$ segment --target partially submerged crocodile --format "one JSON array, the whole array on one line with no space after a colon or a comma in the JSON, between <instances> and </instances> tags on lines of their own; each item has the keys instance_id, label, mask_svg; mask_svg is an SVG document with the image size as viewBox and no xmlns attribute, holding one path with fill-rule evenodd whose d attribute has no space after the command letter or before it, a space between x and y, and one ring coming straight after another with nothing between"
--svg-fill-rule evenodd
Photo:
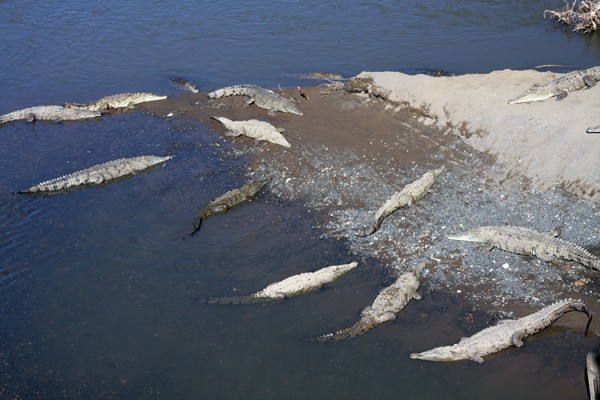
<instances>
[{"instance_id":1,"label":"partially submerged crocodile","mask_svg":"<svg viewBox=\"0 0 600 400\"><path fill-rule=\"evenodd\" d=\"M455 240L478 242L485 243L490 245L490 249L497 248L518 254L535 256L543 261L556 262L560 260L575 261L585 266L593 269L600 270L600 258L596 257L584 249L574 244L562 239L558 238L556 232L548 233L541 233L524 227L508 226L486 226L467 231L456 235L448 236L448 239Z\"/></svg>"},{"instance_id":2,"label":"partially submerged crocodile","mask_svg":"<svg viewBox=\"0 0 600 400\"><path fill-rule=\"evenodd\" d=\"M360 335L377 326L387 321L395 319L397 314L406 306L411 299L421 299L422 297L417 291L420 284L419 280L425 264L421 264L413 271L402 274L395 283L387 287L379 293L371 306L368 306L361 311L361 317L359 321L350 327L328 334L317 337L316 340L320 342L335 341L354 337Z\"/></svg>"},{"instance_id":3,"label":"partially submerged crocodile","mask_svg":"<svg viewBox=\"0 0 600 400\"><path fill-rule=\"evenodd\" d=\"M235 85L233 86L228 86L209 93L208 97L212 99L238 95L243 96L248 96L250 100L246 101L246 105L254 104L259 107L269 110L269 114L272 115L277 111L299 115L304 115L295 105L294 100L286 98L268 89L253 85Z\"/></svg>"},{"instance_id":4,"label":"partially submerged crocodile","mask_svg":"<svg viewBox=\"0 0 600 400\"><path fill-rule=\"evenodd\" d=\"M400 208L406 206L411 206L427 194L439 175L444 170L443 166L439 168L428 172L418 179L407 185L399 192L395 193L377 212L375 218L375 223L363 231L358 233L357 236L368 236L376 232L380 227L384 219Z\"/></svg>"},{"instance_id":5,"label":"partially submerged crocodile","mask_svg":"<svg viewBox=\"0 0 600 400\"><path fill-rule=\"evenodd\" d=\"M150 93L140 92L135 93L124 93L107 96L100 99L94 102L86 104L70 103L65 104L65 108L80 109L85 109L95 111L103 111L111 109L125 108L129 108L137 104L146 102L166 99L168 96L161 96Z\"/></svg>"},{"instance_id":6,"label":"partially submerged crocodile","mask_svg":"<svg viewBox=\"0 0 600 400\"><path fill-rule=\"evenodd\" d=\"M292 147L281 133L283 132L283 128L277 128L267 122L254 119L239 121L233 121L224 117L214 117L212 118L222 123L228 131L226 133L227 136L232 136L236 137L242 135L253 138L258 142L263 140L286 147Z\"/></svg>"},{"instance_id":7,"label":"partially submerged crocodile","mask_svg":"<svg viewBox=\"0 0 600 400\"><path fill-rule=\"evenodd\" d=\"M600 80L600 66L596 66L588 69L572 71L556 78L542 85L532 87L514 99L509 100L508 104L517 104L521 103L545 100L554 97L558 100L562 100L567 96L569 92L585 88L589 88L594 86L596 82Z\"/></svg>"},{"instance_id":8,"label":"partially submerged crocodile","mask_svg":"<svg viewBox=\"0 0 600 400\"><path fill-rule=\"evenodd\" d=\"M191 235L194 235L200 228L203 221L207 218L213 215L226 212L230 208L249 199L264 187L269 181L269 179L258 179L250 182L241 187L229 191L209 202L197 215L194 220L194 229Z\"/></svg>"},{"instance_id":9,"label":"partially submerged crocodile","mask_svg":"<svg viewBox=\"0 0 600 400\"><path fill-rule=\"evenodd\" d=\"M307 272L292 276L278 282L269 285L263 289L250 295L242 296L212 298L206 301L212 304L243 304L274 300L281 300L315 290L325 285L334 281L357 266L358 262L353 262L348 264L329 266L313 272Z\"/></svg>"},{"instance_id":10,"label":"partially submerged crocodile","mask_svg":"<svg viewBox=\"0 0 600 400\"><path fill-rule=\"evenodd\" d=\"M172 158L172 156L161 157L157 156L138 156L140 157L125 158L114 160L100 164L60 177L45 181L26 190L20 191L20 193L51 192L65 190L72 187L87 185L98 185L130 174L134 174L150 167L164 162Z\"/></svg>"},{"instance_id":11,"label":"partially submerged crocodile","mask_svg":"<svg viewBox=\"0 0 600 400\"><path fill-rule=\"evenodd\" d=\"M544 308L528 316L517 319L502 320L496 325L487 328L470 337L464 337L457 343L451 346L444 346L420 353L414 353L410 355L411 358L432 361L446 361L471 360L482 363L484 356L495 353L512 346L521 347L525 337L538 333L549 326L566 313L576 311L585 313L588 317L585 333L586 335L593 316L587 305L580 300L564 299Z\"/></svg>"},{"instance_id":12,"label":"partially submerged crocodile","mask_svg":"<svg viewBox=\"0 0 600 400\"><path fill-rule=\"evenodd\" d=\"M190 91L194 93L198 93L199 89L197 85L183 78L179 77L172 79L172 82L186 90Z\"/></svg>"},{"instance_id":13,"label":"partially submerged crocodile","mask_svg":"<svg viewBox=\"0 0 600 400\"><path fill-rule=\"evenodd\" d=\"M95 111L71 109L60 106L36 106L11 112L0 116L0 124L22 120L29 122L38 121L47 121L54 122L69 121L82 120L100 117L100 113Z\"/></svg>"},{"instance_id":14,"label":"partially submerged crocodile","mask_svg":"<svg viewBox=\"0 0 600 400\"><path fill-rule=\"evenodd\" d=\"M596 352L588 352L586 359L586 369L588 385L589 396L590 400L600 400L600 353Z\"/></svg>"}]
</instances>

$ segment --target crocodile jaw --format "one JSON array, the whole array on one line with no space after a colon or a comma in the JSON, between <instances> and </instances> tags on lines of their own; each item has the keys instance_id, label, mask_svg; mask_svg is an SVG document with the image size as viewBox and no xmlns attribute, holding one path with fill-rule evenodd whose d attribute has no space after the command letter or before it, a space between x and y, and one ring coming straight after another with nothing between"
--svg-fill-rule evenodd
<instances>
[{"instance_id":1,"label":"crocodile jaw","mask_svg":"<svg viewBox=\"0 0 600 400\"><path fill-rule=\"evenodd\" d=\"M414 353L410 354L410 359L417 359L429 361L440 361L447 362L459 360L465 358L461 356L460 351L453 346L444 346L420 353Z\"/></svg>"},{"instance_id":2,"label":"crocodile jaw","mask_svg":"<svg viewBox=\"0 0 600 400\"><path fill-rule=\"evenodd\" d=\"M453 240L465 241L474 242L484 242L485 240L480 237L477 233L477 232L476 232L471 231L463 233L454 235L447 236L448 239Z\"/></svg>"},{"instance_id":3,"label":"crocodile jaw","mask_svg":"<svg viewBox=\"0 0 600 400\"><path fill-rule=\"evenodd\" d=\"M540 101L548 99L557 95L553 93L542 93L536 92L538 93L526 93L508 101L508 104L517 104L529 102Z\"/></svg>"}]
</instances>

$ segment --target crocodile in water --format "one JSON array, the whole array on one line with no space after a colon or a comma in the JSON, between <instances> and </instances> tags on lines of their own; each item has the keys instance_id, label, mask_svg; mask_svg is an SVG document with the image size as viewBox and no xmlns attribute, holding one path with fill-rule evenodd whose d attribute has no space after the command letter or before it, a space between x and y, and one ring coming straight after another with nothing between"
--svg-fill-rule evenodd
<instances>
[{"instance_id":1,"label":"crocodile in water","mask_svg":"<svg viewBox=\"0 0 600 400\"><path fill-rule=\"evenodd\" d=\"M209 202L197 215L194 220L194 229L191 235L194 235L200 228L203 221L207 218L213 215L226 212L232 207L247 200L253 196L265 186L269 181L269 179L260 179L258 180L252 181L241 187L229 191Z\"/></svg>"},{"instance_id":2,"label":"crocodile in water","mask_svg":"<svg viewBox=\"0 0 600 400\"><path fill-rule=\"evenodd\" d=\"M421 299L421 295L417 291L421 274L425 264L421 264L413 271L402 274L395 283L381 291L374 301L372 305L365 308L361 311L361 317L359 321L350 327L328 334L317 337L316 340L320 342L335 341L354 337L362 334L382 323L395 319L397 314L404 308L411 299Z\"/></svg>"},{"instance_id":3,"label":"crocodile in water","mask_svg":"<svg viewBox=\"0 0 600 400\"><path fill-rule=\"evenodd\" d=\"M415 181L405 186L401 191L396 193L377 211L374 224L363 231L357 234L357 236L368 236L376 232L380 227L384 219L400 208L406 206L411 206L427 194L441 172L443 171L444 167L443 166L435 170L427 172L421 177Z\"/></svg>"},{"instance_id":4,"label":"crocodile in water","mask_svg":"<svg viewBox=\"0 0 600 400\"><path fill-rule=\"evenodd\" d=\"M532 87L516 98L509 100L508 104L517 104L521 103L545 100L554 97L558 100L562 100L567 96L569 92L581 89L587 87L591 87L595 85L596 81L600 80L600 66L596 66L585 70L578 70L567 73L541 85Z\"/></svg>"},{"instance_id":5,"label":"crocodile in water","mask_svg":"<svg viewBox=\"0 0 600 400\"><path fill-rule=\"evenodd\" d=\"M198 93L199 89L197 85L183 78L179 77L172 79L172 82L177 85L183 88L184 89L194 93Z\"/></svg>"},{"instance_id":6,"label":"crocodile in water","mask_svg":"<svg viewBox=\"0 0 600 400\"><path fill-rule=\"evenodd\" d=\"M589 309L581 300L565 299L544 308L528 316L514 320L502 320L496 325L487 328L470 337L463 338L457 343L451 346L444 346L420 353L414 353L409 356L413 359L417 359L433 361L446 361L471 360L482 363L484 356L495 353L512 346L522 347L524 338L539 332L551 325L564 314L573 311L578 311L587 314L588 318L585 335L592 319L592 315Z\"/></svg>"},{"instance_id":7,"label":"crocodile in water","mask_svg":"<svg viewBox=\"0 0 600 400\"><path fill-rule=\"evenodd\" d=\"M284 129L275 127L269 123L255 119L239 121L233 121L224 117L212 117L216 120L220 122L228 129L227 136L238 136L243 135L254 139L258 142L263 140L289 148L291 146L281 133Z\"/></svg>"},{"instance_id":8,"label":"crocodile in water","mask_svg":"<svg viewBox=\"0 0 600 400\"><path fill-rule=\"evenodd\" d=\"M24 120L28 122L39 121L46 121L55 122L81 120L94 118L102 116L101 114L95 111L71 109L60 106L37 106L15 111L0 116L0 124L2 124L14 121Z\"/></svg>"},{"instance_id":9,"label":"crocodile in water","mask_svg":"<svg viewBox=\"0 0 600 400\"><path fill-rule=\"evenodd\" d=\"M269 114L272 115L277 111L299 115L304 115L296 106L293 100L284 97L268 89L253 85L236 85L234 86L229 86L209 93L208 97L212 99L235 95L248 96L249 100L245 103L249 105L253 103L257 106L269 110Z\"/></svg>"},{"instance_id":10,"label":"crocodile in water","mask_svg":"<svg viewBox=\"0 0 600 400\"><path fill-rule=\"evenodd\" d=\"M172 156L161 157L155 156L138 156L140 157L125 158L114 160L100 164L57 178L45 181L26 190L20 191L19 193L49 192L60 191L73 187L85 185L98 185L130 174L134 174L150 167L166 161L172 158Z\"/></svg>"},{"instance_id":11,"label":"crocodile in water","mask_svg":"<svg viewBox=\"0 0 600 400\"><path fill-rule=\"evenodd\" d=\"M75 109L86 109L94 111L104 111L109 109L128 108L138 104L146 102L166 99L168 96L161 96L150 93L139 92L137 93L124 93L107 96L89 104L66 103L64 107Z\"/></svg>"},{"instance_id":12,"label":"crocodile in water","mask_svg":"<svg viewBox=\"0 0 600 400\"><path fill-rule=\"evenodd\" d=\"M206 301L212 304L240 304L251 303L274 300L281 300L315 290L325 285L334 281L357 266L358 262L353 262L348 264L329 266L316 271L303 273L289 277L283 280L269 285L265 288L255 293L249 295L229 297L212 298Z\"/></svg>"},{"instance_id":13,"label":"crocodile in water","mask_svg":"<svg viewBox=\"0 0 600 400\"><path fill-rule=\"evenodd\" d=\"M597 352L588 352L586 359L586 369L588 385L589 395L590 400L600 400L600 353L596 351Z\"/></svg>"},{"instance_id":14,"label":"crocodile in water","mask_svg":"<svg viewBox=\"0 0 600 400\"><path fill-rule=\"evenodd\" d=\"M560 260L575 261L585 266L593 269L600 270L600 259L579 246L557 237L555 232L546 234L522 227L508 226L487 226L470 230L460 234L448 236L448 239L486 243L490 245L490 249L495 247L500 249L518 254L535 256L543 261L556 262Z\"/></svg>"}]
</instances>

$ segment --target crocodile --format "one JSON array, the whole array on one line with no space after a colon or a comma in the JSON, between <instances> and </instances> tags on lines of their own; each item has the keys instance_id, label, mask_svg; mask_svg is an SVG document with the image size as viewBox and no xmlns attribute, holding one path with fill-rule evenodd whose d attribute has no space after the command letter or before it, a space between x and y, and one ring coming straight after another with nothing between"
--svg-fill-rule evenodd
<instances>
[{"instance_id":1,"label":"crocodile","mask_svg":"<svg viewBox=\"0 0 600 400\"><path fill-rule=\"evenodd\" d=\"M577 245L556 237L558 232L546 233L541 233L524 227L508 226L486 226L466 231L466 232L455 235L451 235L446 238L456 240L478 242L485 243L490 245L490 250L495 247L507 251L523 255L532 255L543 261L552 262L559 262L559 260L575 261L589 268L600 270L600 259Z\"/></svg>"},{"instance_id":2,"label":"crocodile","mask_svg":"<svg viewBox=\"0 0 600 400\"><path fill-rule=\"evenodd\" d=\"M209 202L197 215L194 220L194 229L191 235L194 235L200 228L203 221L207 218L213 215L226 212L232 207L249 199L261 190L269 181L269 179L258 179L250 182L241 187L229 191Z\"/></svg>"},{"instance_id":3,"label":"crocodile","mask_svg":"<svg viewBox=\"0 0 600 400\"><path fill-rule=\"evenodd\" d=\"M521 103L545 100L554 97L558 100L562 100L567 96L569 92L585 88L590 88L594 86L596 82L600 80L600 66L596 66L588 69L574 71L567 73L541 85L532 87L514 99L509 100L508 104L517 104Z\"/></svg>"},{"instance_id":4,"label":"crocodile","mask_svg":"<svg viewBox=\"0 0 600 400\"><path fill-rule=\"evenodd\" d=\"M358 262L353 262L348 264L328 266L313 272L307 272L291 276L281 281L273 283L261 290L250 295L226 297L210 298L206 302L212 304L244 304L275 300L282 300L315 290L320 288L326 284L334 281L357 266Z\"/></svg>"},{"instance_id":5,"label":"crocodile","mask_svg":"<svg viewBox=\"0 0 600 400\"><path fill-rule=\"evenodd\" d=\"M592 127L590 127L586 129L586 133L592 134L595 133L600 133L600 125Z\"/></svg>"},{"instance_id":6,"label":"crocodile","mask_svg":"<svg viewBox=\"0 0 600 400\"><path fill-rule=\"evenodd\" d=\"M140 92L135 93L124 93L107 96L100 99L94 102L86 104L70 103L65 103L65 108L80 109L85 109L95 111L105 111L110 109L129 108L134 105L146 102L166 99L168 96L161 96L150 93Z\"/></svg>"},{"instance_id":7,"label":"crocodile","mask_svg":"<svg viewBox=\"0 0 600 400\"><path fill-rule=\"evenodd\" d=\"M268 89L253 85L236 85L232 86L228 86L209 93L208 97L212 99L238 95L243 96L247 96L250 98L246 103L246 107L253 103L258 107L269 110L269 115L273 115L276 111L294 114L302 116L304 114L294 105L294 100L286 98Z\"/></svg>"},{"instance_id":8,"label":"crocodile","mask_svg":"<svg viewBox=\"0 0 600 400\"><path fill-rule=\"evenodd\" d=\"M401 191L396 193L386 202L380 208L376 214L375 223L371 226L358 233L357 236L365 237L375 233L380 227L384 219L400 208L406 206L411 206L426 195L430 190L439 175L444 169L443 166L435 170L430 171L426 173L418 179L405 186Z\"/></svg>"},{"instance_id":9,"label":"crocodile","mask_svg":"<svg viewBox=\"0 0 600 400\"><path fill-rule=\"evenodd\" d=\"M37 106L11 112L0 116L0 124L16 121L24 120L28 122L39 121L48 121L55 122L81 120L94 118L102 116L99 112L87 110L81 110L71 109L60 106L50 105L52 106Z\"/></svg>"},{"instance_id":10,"label":"crocodile","mask_svg":"<svg viewBox=\"0 0 600 400\"><path fill-rule=\"evenodd\" d=\"M419 280L423 269L425 265L420 263L414 271L408 272L403 274L391 285L382 290L375 299L372 305L368 306L361 311L360 320L350 327L317 337L315 340L320 342L335 341L354 337L362 334L387 321L394 320L396 316L408 303L412 298L419 300L423 297L417 291L420 284Z\"/></svg>"},{"instance_id":11,"label":"crocodile","mask_svg":"<svg viewBox=\"0 0 600 400\"><path fill-rule=\"evenodd\" d=\"M87 185L92 186L101 184L130 174L134 174L150 167L164 162L174 157L170 156L163 157L155 156L138 156L140 157L123 158L114 160L100 164L63 176L42 182L18 193L52 192L65 190L73 187Z\"/></svg>"},{"instance_id":12,"label":"crocodile","mask_svg":"<svg viewBox=\"0 0 600 400\"><path fill-rule=\"evenodd\" d=\"M185 89L194 93L198 93L199 89L197 85L183 78L179 77L172 79L172 82L177 85Z\"/></svg>"},{"instance_id":13,"label":"crocodile","mask_svg":"<svg viewBox=\"0 0 600 400\"><path fill-rule=\"evenodd\" d=\"M500 320L497 325L489 327L470 337L464 337L457 343L451 346L444 346L420 353L412 353L409 358L433 361L446 361L471 360L480 363L484 361L483 357L513 346L522 347L524 338L539 332L551 325L558 319L565 314L572 311L584 312L588 317L585 332L586 336L592 317L590 309L581 300L565 299L552 304L530 315L517 319Z\"/></svg>"},{"instance_id":14,"label":"crocodile","mask_svg":"<svg viewBox=\"0 0 600 400\"><path fill-rule=\"evenodd\" d=\"M277 128L267 122L254 119L239 121L233 121L224 117L214 117L212 118L222 123L228 130L225 135L236 137L242 135L252 138L254 138L257 143L263 140L289 148L291 146L281 133L285 130L282 128Z\"/></svg>"},{"instance_id":15,"label":"crocodile","mask_svg":"<svg viewBox=\"0 0 600 400\"><path fill-rule=\"evenodd\" d=\"M586 369L588 385L589 395L590 400L600 400L600 353L596 352L588 352L586 359Z\"/></svg>"}]
</instances>

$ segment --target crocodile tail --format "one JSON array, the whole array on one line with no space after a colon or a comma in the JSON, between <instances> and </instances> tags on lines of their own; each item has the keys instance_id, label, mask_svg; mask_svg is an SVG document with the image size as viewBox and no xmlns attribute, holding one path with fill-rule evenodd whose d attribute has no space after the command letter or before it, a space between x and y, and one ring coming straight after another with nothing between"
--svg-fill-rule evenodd
<instances>
[{"instance_id":1,"label":"crocodile tail","mask_svg":"<svg viewBox=\"0 0 600 400\"><path fill-rule=\"evenodd\" d=\"M194 219L194 230L191 232L190 236L192 236L197 232L200 230L202 222L203 222L204 218L202 217L198 217Z\"/></svg>"},{"instance_id":2,"label":"crocodile tail","mask_svg":"<svg viewBox=\"0 0 600 400\"><path fill-rule=\"evenodd\" d=\"M374 224L370 226L367 227L358 233L357 232L356 236L361 237L365 237L369 236L373 234L379 230L383 219L378 218Z\"/></svg>"},{"instance_id":3,"label":"crocodile tail","mask_svg":"<svg viewBox=\"0 0 600 400\"><path fill-rule=\"evenodd\" d=\"M210 298L204 301L205 303L210 304L247 304L261 302L266 299L258 297L254 295L246 295L244 296L238 296L220 297Z\"/></svg>"},{"instance_id":4,"label":"crocodile tail","mask_svg":"<svg viewBox=\"0 0 600 400\"><path fill-rule=\"evenodd\" d=\"M593 315L591 311L587 305L583 301L579 300L570 299L566 299L558 302L555 304L560 304L559 308L556 312L556 318L555 316L554 321L556 320L565 314L572 311L576 311L585 313L588 317L588 319L584 333L584 337L588 333L589 327L592 321Z\"/></svg>"},{"instance_id":5,"label":"crocodile tail","mask_svg":"<svg viewBox=\"0 0 600 400\"><path fill-rule=\"evenodd\" d=\"M362 319L350 327L335 332L319 336L314 339L315 341L323 343L333 341L337 341L354 337L362 334L373 328L376 325L371 322Z\"/></svg>"}]
</instances>

